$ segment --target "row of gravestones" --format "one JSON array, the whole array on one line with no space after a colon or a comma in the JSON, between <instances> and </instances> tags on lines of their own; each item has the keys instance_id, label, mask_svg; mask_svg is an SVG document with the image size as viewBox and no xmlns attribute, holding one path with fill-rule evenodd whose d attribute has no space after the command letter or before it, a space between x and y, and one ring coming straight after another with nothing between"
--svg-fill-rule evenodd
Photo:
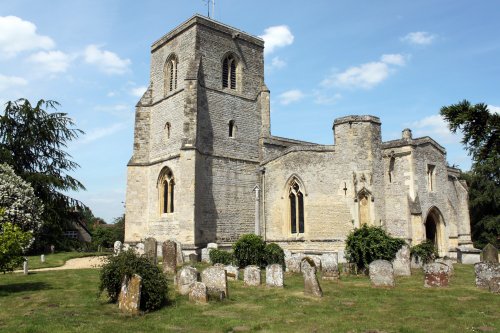
<instances>
[{"instance_id":1,"label":"row of gravestones","mask_svg":"<svg viewBox=\"0 0 500 333\"><path fill-rule=\"evenodd\" d=\"M494 293L500 293L500 265L498 255L498 251L492 244L487 244L483 249L481 255L481 262L474 264L475 272L475 279L476 287L488 290Z\"/></svg>"}]
</instances>

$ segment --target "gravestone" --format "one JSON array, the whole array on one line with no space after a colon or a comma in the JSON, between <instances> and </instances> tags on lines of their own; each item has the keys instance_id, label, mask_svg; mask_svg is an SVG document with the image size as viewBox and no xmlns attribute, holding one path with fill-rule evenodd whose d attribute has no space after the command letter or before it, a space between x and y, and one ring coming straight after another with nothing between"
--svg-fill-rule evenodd
<instances>
[{"instance_id":1,"label":"gravestone","mask_svg":"<svg viewBox=\"0 0 500 333\"><path fill-rule=\"evenodd\" d=\"M141 242L136 244L135 249L137 255L140 256L144 255L145 251L144 249L145 249L144 243Z\"/></svg>"},{"instance_id":2,"label":"gravestone","mask_svg":"<svg viewBox=\"0 0 500 333\"><path fill-rule=\"evenodd\" d=\"M182 249L182 244L178 241L175 239L170 239L170 241L174 242L176 245L176 252L177 256L176 258L177 262L177 266L182 266L184 263L184 261Z\"/></svg>"},{"instance_id":3,"label":"gravestone","mask_svg":"<svg viewBox=\"0 0 500 333\"><path fill-rule=\"evenodd\" d=\"M177 248L176 243L170 240L168 240L162 243L162 257L163 273L168 274L175 274L177 271Z\"/></svg>"},{"instance_id":4,"label":"gravestone","mask_svg":"<svg viewBox=\"0 0 500 333\"><path fill-rule=\"evenodd\" d=\"M217 243L208 243L207 246L208 249L218 249L218 247Z\"/></svg>"},{"instance_id":5,"label":"gravestone","mask_svg":"<svg viewBox=\"0 0 500 333\"><path fill-rule=\"evenodd\" d=\"M419 269L423 267L423 263L421 258L417 256L413 255L411 255L410 258L410 265L411 269Z\"/></svg>"},{"instance_id":6,"label":"gravestone","mask_svg":"<svg viewBox=\"0 0 500 333\"><path fill-rule=\"evenodd\" d=\"M301 259L298 257L292 255L291 257L285 258L286 271L294 273L300 273L300 265Z\"/></svg>"},{"instance_id":7,"label":"gravestone","mask_svg":"<svg viewBox=\"0 0 500 333\"><path fill-rule=\"evenodd\" d=\"M453 276L454 272L453 261L450 259L440 258L435 259L435 263L436 262L444 264L448 266L450 270L449 273L450 277Z\"/></svg>"},{"instance_id":8,"label":"gravestone","mask_svg":"<svg viewBox=\"0 0 500 333\"><path fill-rule=\"evenodd\" d=\"M283 267L279 264L271 264L266 267L266 285L270 287L283 287L284 283L283 272Z\"/></svg>"},{"instance_id":9,"label":"gravestone","mask_svg":"<svg viewBox=\"0 0 500 333\"><path fill-rule=\"evenodd\" d=\"M201 274L201 278L202 282L206 285L209 298L212 299L222 300L229 297L228 296L227 275L225 269L217 267L209 267L204 270Z\"/></svg>"},{"instance_id":10,"label":"gravestone","mask_svg":"<svg viewBox=\"0 0 500 333\"><path fill-rule=\"evenodd\" d=\"M372 286L379 287L394 287L395 284L394 279L394 271L391 262L384 260L376 260L369 264L369 274Z\"/></svg>"},{"instance_id":11,"label":"gravestone","mask_svg":"<svg viewBox=\"0 0 500 333\"><path fill-rule=\"evenodd\" d=\"M309 258L313 260L316 268L318 272L321 271L322 264L321 259L322 258L318 255L308 255Z\"/></svg>"},{"instance_id":12,"label":"gravestone","mask_svg":"<svg viewBox=\"0 0 500 333\"><path fill-rule=\"evenodd\" d=\"M284 257L285 259L290 257L292 256L292 252L289 250L283 250L284 254Z\"/></svg>"},{"instance_id":13,"label":"gravestone","mask_svg":"<svg viewBox=\"0 0 500 333\"><path fill-rule=\"evenodd\" d=\"M394 276L410 276L411 274L411 268L410 249L408 245L403 245L401 249L396 253L396 257L395 258L392 262L392 266L394 271Z\"/></svg>"},{"instance_id":14,"label":"gravestone","mask_svg":"<svg viewBox=\"0 0 500 333\"><path fill-rule=\"evenodd\" d=\"M308 269L310 265L316 274L318 270L315 264L314 260L308 257L305 257L301 259L300 268L301 273L305 266L307 266L306 269Z\"/></svg>"},{"instance_id":15,"label":"gravestone","mask_svg":"<svg viewBox=\"0 0 500 333\"><path fill-rule=\"evenodd\" d=\"M126 252L130 249L130 245L127 243L126 243L122 245L122 251Z\"/></svg>"},{"instance_id":16,"label":"gravestone","mask_svg":"<svg viewBox=\"0 0 500 333\"><path fill-rule=\"evenodd\" d=\"M157 243L155 239L150 237L151 238L146 238L144 245L145 256L150 260L156 265L157 263Z\"/></svg>"},{"instance_id":17,"label":"gravestone","mask_svg":"<svg viewBox=\"0 0 500 333\"><path fill-rule=\"evenodd\" d=\"M120 254L122 246L122 242L120 241L115 241L114 244L114 256L116 256Z\"/></svg>"},{"instance_id":18,"label":"gravestone","mask_svg":"<svg viewBox=\"0 0 500 333\"><path fill-rule=\"evenodd\" d=\"M480 288L494 291L498 288L497 283L498 285L498 279L500 279L500 264L498 263L485 262L481 262L474 265L475 273L475 279L476 287Z\"/></svg>"},{"instance_id":19,"label":"gravestone","mask_svg":"<svg viewBox=\"0 0 500 333\"><path fill-rule=\"evenodd\" d=\"M126 276L124 279L119 296L119 309L123 312L131 314L135 314L139 313L140 308L141 294L141 287L142 279L139 275L135 274L130 278Z\"/></svg>"},{"instance_id":20,"label":"gravestone","mask_svg":"<svg viewBox=\"0 0 500 333\"><path fill-rule=\"evenodd\" d=\"M351 263L345 262L347 263L344 263L342 267L343 267L343 273L347 275L357 275L358 273L358 268L356 264L357 263Z\"/></svg>"},{"instance_id":21,"label":"gravestone","mask_svg":"<svg viewBox=\"0 0 500 333\"><path fill-rule=\"evenodd\" d=\"M45 256L43 253L40 258L41 263L45 263Z\"/></svg>"},{"instance_id":22,"label":"gravestone","mask_svg":"<svg viewBox=\"0 0 500 333\"><path fill-rule=\"evenodd\" d=\"M191 287L190 291L189 292L189 299L191 302L198 303L207 303L208 301L207 288L205 284L201 282L194 282Z\"/></svg>"},{"instance_id":23,"label":"gravestone","mask_svg":"<svg viewBox=\"0 0 500 333\"><path fill-rule=\"evenodd\" d=\"M239 271L238 267L230 265L226 265L225 268L227 275L228 280L238 280Z\"/></svg>"},{"instance_id":24,"label":"gravestone","mask_svg":"<svg viewBox=\"0 0 500 333\"><path fill-rule=\"evenodd\" d=\"M498 251L495 246L491 244L487 244L483 249L481 253L481 262L499 263L498 256Z\"/></svg>"},{"instance_id":25,"label":"gravestone","mask_svg":"<svg viewBox=\"0 0 500 333\"><path fill-rule=\"evenodd\" d=\"M337 280L339 277L338 260L337 253L326 253L328 254L323 254L321 257L322 269L322 279L327 280Z\"/></svg>"},{"instance_id":26,"label":"gravestone","mask_svg":"<svg viewBox=\"0 0 500 333\"><path fill-rule=\"evenodd\" d=\"M244 284L248 286L259 286L261 283L261 275L260 268L254 265L250 265L244 268Z\"/></svg>"},{"instance_id":27,"label":"gravestone","mask_svg":"<svg viewBox=\"0 0 500 333\"><path fill-rule=\"evenodd\" d=\"M490 292L496 293L500 293L500 277L494 277L490 279L489 284L489 288Z\"/></svg>"},{"instance_id":28,"label":"gravestone","mask_svg":"<svg viewBox=\"0 0 500 333\"><path fill-rule=\"evenodd\" d=\"M193 253L189 254L189 261L192 263L197 263L198 261L198 255L196 253Z\"/></svg>"},{"instance_id":29,"label":"gravestone","mask_svg":"<svg viewBox=\"0 0 500 333\"><path fill-rule=\"evenodd\" d=\"M28 264L28 260L25 260L23 263L23 273L24 275L28 275L29 273Z\"/></svg>"},{"instance_id":30,"label":"gravestone","mask_svg":"<svg viewBox=\"0 0 500 333\"><path fill-rule=\"evenodd\" d=\"M54 245L50 245L50 249L52 255L53 254L55 253L55 246Z\"/></svg>"},{"instance_id":31,"label":"gravestone","mask_svg":"<svg viewBox=\"0 0 500 333\"><path fill-rule=\"evenodd\" d=\"M317 297L322 297L323 293L320 285L316 275L316 268L313 261L308 258L304 258L301 263L301 270L303 275L304 281L304 293L310 295Z\"/></svg>"},{"instance_id":32,"label":"gravestone","mask_svg":"<svg viewBox=\"0 0 500 333\"><path fill-rule=\"evenodd\" d=\"M443 263L435 262L436 263L431 263L423 265L424 277L424 287L447 287L449 282L450 272L449 266Z\"/></svg>"},{"instance_id":33,"label":"gravestone","mask_svg":"<svg viewBox=\"0 0 500 333\"><path fill-rule=\"evenodd\" d=\"M186 266L186 267L181 268L177 275L176 279L178 292L182 295L186 295L190 293L191 286L198 280L198 272L196 268L190 266Z\"/></svg>"},{"instance_id":34,"label":"gravestone","mask_svg":"<svg viewBox=\"0 0 500 333\"><path fill-rule=\"evenodd\" d=\"M210 263L210 260L209 253L211 249L205 248L204 247L201 251L201 261L206 263Z\"/></svg>"}]
</instances>

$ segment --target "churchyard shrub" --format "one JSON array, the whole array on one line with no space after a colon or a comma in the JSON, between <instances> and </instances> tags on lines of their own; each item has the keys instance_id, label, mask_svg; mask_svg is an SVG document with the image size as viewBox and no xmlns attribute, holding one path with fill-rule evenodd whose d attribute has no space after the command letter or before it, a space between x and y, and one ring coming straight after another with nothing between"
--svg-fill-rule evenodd
<instances>
[{"instance_id":1,"label":"churchyard shrub","mask_svg":"<svg viewBox=\"0 0 500 333\"><path fill-rule=\"evenodd\" d=\"M100 282L99 291L100 295L105 290L111 302L117 302L123 280L125 276L131 277L134 273L142 277L142 287L140 309L146 311L150 311L158 309L162 306L167 303L167 280L165 276L158 267L145 257L138 257L132 250L122 252L116 256L109 256L105 265L103 265L100 275Z\"/></svg>"},{"instance_id":2,"label":"churchyard shrub","mask_svg":"<svg viewBox=\"0 0 500 333\"><path fill-rule=\"evenodd\" d=\"M23 254L28 246L30 245L32 238L32 232L24 232L16 225L14 225L9 222L5 222L0 225L0 272L12 271L23 263L24 259ZM0 215L2 215L2 211L0 208Z\"/></svg>"},{"instance_id":3,"label":"churchyard shrub","mask_svg":"<svg viewBox=\"0 0 500 333\"><path fill-rule=\"evenodd\" d=\"M412 247L411 248L410 250L411 256L416 257L425 264L431 262L438 257L438 253L433 241L429 240L426 240L421 243Z\"/></svg>"},{"instance_id":4,"label":"churchyard shrub","mask_svg":"<svg viewBox=\"0 0 500 333\"><path fill-rule=\"evenodd\" d=\"M366 269L372 261L380 259L390 261L394 259L397 252L405 243L403 239L394 238L389 235L380 227L368 226L364 225L360 228L355 229L348 234L346 242L346 258L351 263L355 263L359 269Z\"/></svg>"},{"instance_id":5,"label":"churchyard shrub","mask_svg":"<svg viewBox=\"0 0 500 333\"><path fill-rule=\"evenodd\" d=\"M284 251L283 250L278 244L274 243L270 243L265 246L264 259L264 260L267 265L274 264L279 264L285 267L284 255Z\"/></svg>"},{"instance_id":6,"label":"churchyard shrub","mask_svg":"<svg viewBox=\"0 0 500 333\"><path fill-rule=\"evenodd\" d=\"M218 263L220 263L226 265L232 265L235 261L235 257L234 259L233 253L227 251L216 249L212 249L209 253L210 260L213 264Z\"/></svg>"},{"instance_id":7,"label":"churchyard shrub","mask_svg":"<svg viewBox=\"0 0 500 333\"><path fill-rule=\"evenodd\" d=\"M239 267L245 267L249 265L256 265L261 267L265 265L264 257L266 244L261 237L253 234L246 234L241 236L237 242L233 245L234 255L236 262Z\"/></svg>"}]
</instances>

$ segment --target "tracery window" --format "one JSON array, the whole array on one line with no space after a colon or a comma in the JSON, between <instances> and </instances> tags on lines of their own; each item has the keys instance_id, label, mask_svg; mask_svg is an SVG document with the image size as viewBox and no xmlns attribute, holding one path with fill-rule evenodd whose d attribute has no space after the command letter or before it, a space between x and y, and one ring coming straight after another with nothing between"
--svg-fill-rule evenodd
<instances>
[{"instance_id":1,"label":"tracery window","mask_svg":"<svg viewBox=\"0 0 500 333\"><path fill-rule=\"evenodd\" d=\"M304 233L304 205L303 194L297 181L293 180L289 188L289 201L290 223L290 229L292 234Z\"/></svg>"},{"instance_id":2,"label":"tracery window","mask_svg":"<svg viewBox=\"0 0 500 333\"><path fill-rule=\"evenodd\" d=\"M178 60L175 54L172 54L167 60L165 64L164 71L164 85L165 95L169 92L170 92L177 89L177 74Z\"/></svg>"},{"instance_id":3,"label":"tracery window","mask_svg":"<svg viewBox=\"0 0 500 333\"><path fill-rule=\"evenodd\" d=\"M225 57L223 61L222 76L222 84L223 88L225 88L236 89L237 79L236 81L237 62L234 56L230 54Z\"/></svg>"},{"instance_id":4,"label":"tracery window","mask_svg":"<svg viewBox=\"0 0 500 333\"><path fill-rule=\"evenodd\" d=\"M160 210L160 214L174 213L174 195L175 183L173 175L170 169L164 168L160 174L158 184L159 196Z\"/></svg>"}]
</instances>

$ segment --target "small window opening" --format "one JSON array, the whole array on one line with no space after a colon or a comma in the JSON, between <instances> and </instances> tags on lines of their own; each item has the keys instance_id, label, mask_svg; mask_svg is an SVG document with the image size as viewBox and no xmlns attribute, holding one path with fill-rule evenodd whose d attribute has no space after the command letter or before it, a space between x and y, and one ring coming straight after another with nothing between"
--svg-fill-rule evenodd
<instances>
[{"instance_id":1,"label":"small window opening","mask_svg":"<svg viewBox=\"0 0 500 333\"><path fill-rule=\"evenodd\" d=\"M237 89L236 88L236 77L237 65L236 60L233 55L229 55L223 60L222 77L222 84L223 88Z\"/></svg>"},{"instance_id":2,"label":"small window opening","mask_svg":"<svg viewBox=\"0 0 500 333\"><path fill-rule=\"evenodd\" d=\"M235 122L234 120L230 120L229 123L229 137L234 138L236 133L236 129Z\"/></svg>"},{"instance_id":3,"label":"small window opening","mask_svg":"<svg viewBox=\"0 0 500 333\"><path fill-rule=\"evenodd\" d=\"M427 167L427 171L428 189L430 191L434 191L435 189L435 165L433 165L429 164Z\"/></svg>"},{"instance_id":4,"label":"small window opening","mask_svg":"<svg viewBox=\"0 0 500 333\"><path fill-rule=\"evenodd\" d=\"M171 125L168 121L165 126L165 133L166 139L169 139L171 134Z\"/></svg>"},{"instance_id":5,"label":"small window opening","mask_svg":"<svg viewBox=\"0 0 500 333\"><path fill-rule=\"evenodd\" d=\"M394 178L394 174L395 158L393 157L390 158L388 174L389 179L389 183L393 183L392 182Z\"/></svg>"}]
</instances>

